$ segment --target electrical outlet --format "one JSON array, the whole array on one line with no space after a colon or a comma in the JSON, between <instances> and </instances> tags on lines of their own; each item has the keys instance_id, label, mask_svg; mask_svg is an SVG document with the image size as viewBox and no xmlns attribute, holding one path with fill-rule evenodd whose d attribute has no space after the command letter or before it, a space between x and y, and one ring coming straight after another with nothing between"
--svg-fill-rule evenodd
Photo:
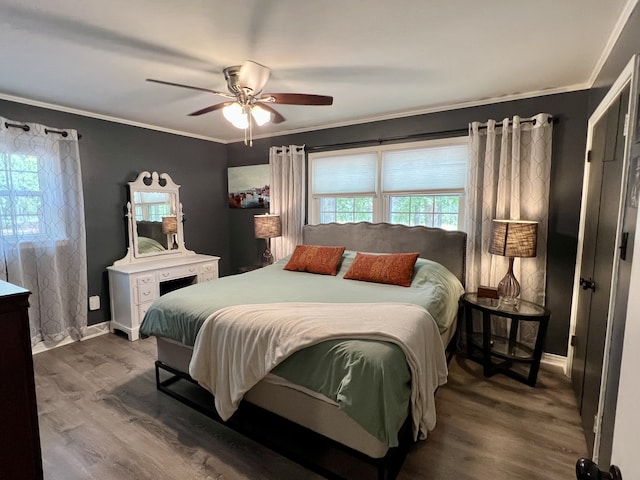
<instances>
[{"instance_id":1,"label":"electrical outlet","mask_svg":"<svg viewBox=\"0 0 640 480\"><path fill-rule=\"evenodd\" d=\"M100 308L100 297L96 295L97 296L90 296L89 299L89 310L99 310Z\"/></svg>"}]
</instances>

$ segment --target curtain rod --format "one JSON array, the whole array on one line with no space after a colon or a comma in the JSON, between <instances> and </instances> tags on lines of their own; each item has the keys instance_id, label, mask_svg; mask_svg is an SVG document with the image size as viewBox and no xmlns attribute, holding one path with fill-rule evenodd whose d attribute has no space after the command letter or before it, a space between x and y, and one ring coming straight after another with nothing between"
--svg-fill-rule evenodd
<instances>
[{"instance_id":1,"label":"curtain rod","mask_svg":"<svg viewBox=\"0 0 640 480\"><path fill-rule=\"evenodd\" d=\"M30 129L29 125L23 124L17 124L5 122L5 127L8 128L19 128L25 131L26 132L30 131ZM46 134L52 133L61 135L61 136L66 138L68 136L68 132L64 131L49 129L45 128L45 130L44 130ZM78 134L78 139L80 139L82 134Z\"/></svg>"},{"instance_id":2,"label":"curtain rod","mask_svg":"<svg viewBox=\"0 0 640 480\"><path fill-rule=\"evenodd\" d=\"M12 127L13 128L19 128L25 131L26 132L30 131L30 127L28 125L14 124L6 122L5 123L5 127L8 128Z\"/></svg>"},{"instance_id":3,"label":"curtain rod","mask_svg":"<svg viewBox=\"0 0 640 480\"><path fill-rule=\"evenodd\" d=\"M51 133L60 134L61 136L66 138L68 136L68 132L64 131L60 131L48 129L45 128L45 133L47 134Z\"/></svg>"},{"instance_id":4,"label":"curtain rod","mask_svg":"<svg viewBox=\"0 0 640 480\"><path fill-rule=\"evenodd\" d=\"M330 149L338 147L356 146L360 146L374 144L380 144L388 142L397 142L415 139L421 139L436 136L461 136L469 133L466 127L465 129L456 129L431 132L426 132L415 134L400 136L379 138L375 139L363 140L324 145L318 146L314 146L307 148L307 151L311 151L325 149Z\"/></svg>"},{"instance_id":5,"label":"curtain rod","mask_svg":"<svg viewBox=\"0 0 640 480\"><path fill-rule=\"evenodd\" d=\"M462 129L455 129L430 132L426 132L401 136L387 137L372 139L315 146L312 146L306 149L307 152L328 149L334 149L340 147L353 147L380 144L390 142L400 142L410 140L424 139L430 137L462 136L469 134L469 127ZM536 123L536 118L521 120L520 123ZM550 115L549 122L558 123L558 119ZM487 128L486 123L479 126L480 129ZM496 122L496 126L502 126L503 122Z\"/></svg>"},{"instance_id":6,"label":"curtain rod","mask_svg":"<svg viewBox=\"0 0 640 480\"><path fill-rule=\"evenodd\" d=\"M531 123L535 124L538 120L535 118L527 118L529 119L520 120L519 124L527 123ZM555 117L550 115L548 118L548 123L551 123L556 124L560 121ZM487 123L481 123L478 128L487 128ZM495 126L499 127L503 126L503 122L497 122L496 121Z\"/></svg>"}]
</instances>

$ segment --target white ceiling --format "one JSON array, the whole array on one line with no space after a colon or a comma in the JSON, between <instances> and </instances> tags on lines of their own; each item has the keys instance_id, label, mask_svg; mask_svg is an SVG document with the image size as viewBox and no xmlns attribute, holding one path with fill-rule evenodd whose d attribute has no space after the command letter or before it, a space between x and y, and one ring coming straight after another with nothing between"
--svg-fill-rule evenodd
<instances>
[{"instance_id":1,"label":"white ceiling","mask_svg":"<svg viewBox=\"0 0 640 480\"><path fill-rule=\"evenodd\" d=\"M196 117L187 114L226 99L212 94L145 82L148 77L226 91L222 68L250 59L273 69L264 91L333 95L333 106L275 106L288 121L259 128L254 137L321 128L515 98L589 88L636 0L511 0L315 0L119 0L97 1L75 0L0 0L0 98L224 142L240 140L244 134L225 121L220 111Z\"/></svg>"}]
</instances>

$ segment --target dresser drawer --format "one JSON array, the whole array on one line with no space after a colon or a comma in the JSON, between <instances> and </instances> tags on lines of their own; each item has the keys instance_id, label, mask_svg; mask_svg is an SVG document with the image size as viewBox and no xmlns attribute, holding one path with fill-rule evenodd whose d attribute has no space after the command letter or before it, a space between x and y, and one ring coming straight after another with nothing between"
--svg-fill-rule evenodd
<instances>
[{"instance_id":1,"label":"dresser drawer","mask_svg":"<svg viewBox=\"0 0 640 480\"><path fill-rule=\"evenodd\" d=\"M158 273L158 278L159 282L179 278L193 276L198 275L199 271L199 265L188 265L190 266L185 266L169 269L160 270Z\"/></svg>"},{"instance_id":2,"label":"dresser drawer","mask_svg":"<svg viewBox=\"0 0 640 480\"><path fill-rule=\"evenodd\" d=\"M148 285L137 285L137 293L136 304L142 304L146 302L151 302L157 298L156 287L155 283Z\"/></svg>"},{"instance_id":3,"label":"dresser drawer","mask_svg":"<svg viewBox=\"0 0 640 480\"><path fill-rule=\"evenodd\" d=\"M147 302L149 303L140 304L138 307L138 314L137 325L141 324L145 314L152 304L152 302Z\"/></svg>"},{"instance_id":4,"label":"dresser drawer","mask_svg":"<svg viewBox=\"0 0 640 480\"><path fill-rule=\"evenodd\" d=\"M155 282L154 275L152 274L147 274L145 275L140 275L136 277L136 281L137 285L151 285Z\"/></svg>"},{"instance_id":5,"label":"dresser drawer","mask_svg":"<svg viewBox=\"0 0 640 480\"><path fill-rule=\"evenodd\" d=\"M201 270L203 274L209 274L209 273L213 274L217 277L217 263L209 263L202 265L202 266Z\"/></svg>"},{"instance_id":6,"label":"dresser drawer","mask_svg":"<svg viewBox=\"0 0 640 480\"><path fill-rule=\"evenodd\" d=\"M139 329L144 317L151 305L163 295L194 284L218 278L218 257L205 255L178 255L179 251L174 254L163 257L161 255L138 262L129 257L127 262L118 262L112 266L108 267L111 308L111 315L110 330L124 332L131 341L139 339Z\"/></svg>"}]
</instances>

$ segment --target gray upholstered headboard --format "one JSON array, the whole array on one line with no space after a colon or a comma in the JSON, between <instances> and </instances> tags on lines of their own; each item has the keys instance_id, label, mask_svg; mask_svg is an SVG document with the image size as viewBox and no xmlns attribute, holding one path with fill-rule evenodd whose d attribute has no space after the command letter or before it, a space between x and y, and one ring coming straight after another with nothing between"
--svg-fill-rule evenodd
<instances>
[{"instance_id":1,"label":"gray upholstered headboard","mask_svg":"<svg viewBox=\"0 0 640 480\"><path fill-rule=\"evenodd\" d=\"M464 286L465 280L466 244L466 232L439 229L419 226L411 227L396 224L360 222L343 224L333 223L317 225L305 225L303 231L303 240L304 244L332 246L344 246L349 250L364 252L387 253L419 252L421 257L435 261L445 266L460 279Z\"/></svg>"}]
</instances>

